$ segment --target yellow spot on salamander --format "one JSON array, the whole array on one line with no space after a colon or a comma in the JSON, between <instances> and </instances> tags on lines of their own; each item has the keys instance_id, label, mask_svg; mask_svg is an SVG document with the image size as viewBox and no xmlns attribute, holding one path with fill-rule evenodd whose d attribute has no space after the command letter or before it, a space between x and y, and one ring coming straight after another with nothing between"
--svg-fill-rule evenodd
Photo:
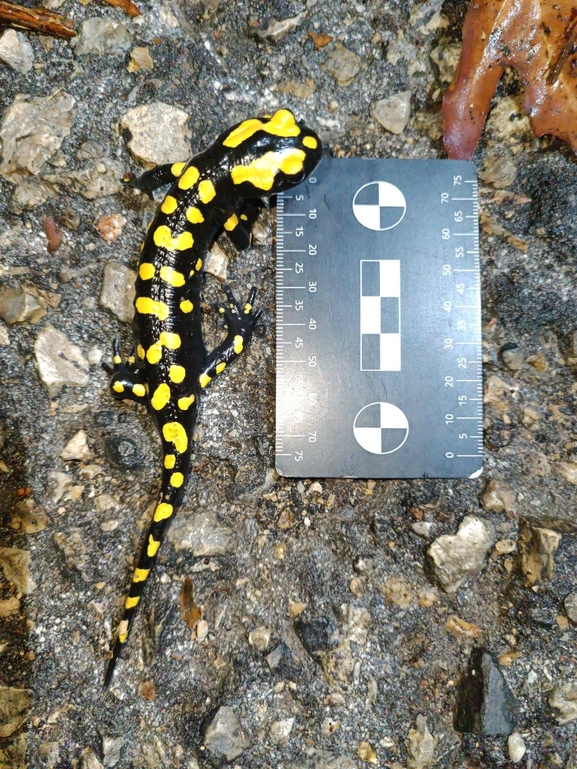
<instances>
[{"instance_id":1,"label":"yellow spot on salamander","mask_svg":"<svg viewBox=\"0 0 577 769\"><path fill-rule=\"evenodd\" d=\"M233 348L236 355L242 354L244 343L243 337L239 335L236 335L233 340L233 343L234 347Z\"/></svg>"},{"instance_id":2,"label":"yellow spot on salamander","mask_svg":"<svg viewBox=\"0 0 577 769\"><path fill-rule=\"evenodd\" d=\"M180 308L183 313L191 313L194 308L193 303L189 300L185 299L180 301Z\"/></svg>"},{"instance_id":3,"label":"yellow spot on salamander","mask_svg":"<svg viewBox=\"0 0 577 769\"><path fill-rule=\"evenodd\" d=\"M132 365L133 364L134 364L136 360L134 356L135 355L131 355L127 358L127 362Z\"/></svg>"},{"instance_id":4,"label":"yellow spot on salamander","mask_svg":"<svg viewBox=\"0 0 577 769\"><path fill-rule=\"evenodd\" d=\"M184 379L186 375L186 371L184 367L179 365L171 365L169 369L169 377L173 383L181 383Z\"/></svg>"},{"instance_id":5,"label":"yellow spot on salamander","mask_svg":"<svg viewBox=\"0 0 577 769\"><path fill-rule=\"evenodd\" d=\"M170 483L174 488L178 488L182 486L184 482L184 477L182 473L176 472L171 475L170 479Z\"/></svg>"},{"instance_id":6,"label":"yellow spot on salamander","mask_svg":"<svg viewBox=\"0 0 577 769\"><path fill-rule=\"evenodd\" d=\"M138 596L132 597L128 596L125 601L125 608L127 609L131 609L135 607L139 602L140 600L140 596Z\"/></svg>"},{"instance_id":7,"label":"yellow spot on salamander","mask_svg":"<svg viewBox=\"0 0 577 769\"><path fill-rule=\"evenodd\" d=\"M155 365L161 360L162 356L162 346L160 342L156 342L150 347L146 353L146 357L149 363Z\"/></svg>"},{"instance_id":8,"label":"yellow spot on salamander","mask_svg":"<svg viewBox=\"0 0 577 769\"><path fill-rule=\"evenodd\" d=\"M169 248L172 242L172 234L170 228L166 225L159 225L154 232L153 236L153 240L156 246L164 248Z\"/></svg>"},{"instance_id":9,"label":"yellow spot on salamander","mask_svg":"<svg viewBox=\"0 0 577 769\"><path fill-rule=\"evenodd\" d=\"M218 364L217 365L215 370L217 375L221 373L225 370L226 366L226 362L222 362Z\"/></svg>"},{"instance_id":10,"label":"yellow spot on salamander","mask_svg":"<svg viewBox=\"0 0 577 769\"><path fill-rule=\"evenodd\" d=\"M175 248L181 251L189 249L193 246L194 242L193 236L190 232L186 231L180 234L176 239L175 244Z\"/></svg>"},{"instance_id":11,"label":"yellow spot on salamander","mask_svg":"<svg viewBox=\"0 0 577 769\"><path fill-rule=\"evenodd\" d=\"M143 359L145 358L145 351L142 345L138 344L137 349L138 358Z\"/></svg>"},{"instance_id":12,"label":"yellow spot on salamander","mask_svg":"<svg viewBox=\"0 0 577 769\"><path fill-rule=\"evenodd\" d=\"M133 582L144 582L148 577L151 569L144 569L136 568L134 571Z\"/></svg>"},{"instance_id":13,"label":"yellow spot on salamander","mask_svg":"<svg viewBox=\"0 0 577 769\"><path fill-rule=\"evenodd\" d=\"M186 213L186 217L189 222L193 224L196 224L204 222L204 216L198 208L194 207L189 207Z\"/></svg>"},{"instance_id":14,"label":"yellow spot on salamander","mask_svg":"<svg viewBox=\"0 0 577 769\"><path fill-rule=\"evenodd\" d=\"M195 269L199 272L203 265L202 259L199 258L196 263L195 265Z\"/></svg>"},{"instance_id":15,"label":"yellow spot on salamander","mask_svg":"<svg viewBox=\"0 0 577 769\"><path fill-rule=\"evenodd\" d=\"M185 429L183 425L177 422L171 422L163 425L162 430L165 441L173 444L178 453L182 454L187 450L188 444L188 437Z\"/></svg>"},{"instance_id":16,"label":"yellow spot on salamander","mask_svg":"<svg viewBox=\"0 0 577 769\"><path fill-rule=\"evenodd\" d=\"M123 393L125 388L124 389L124 385L119 381L117 381L113 383L112 388L115 392L119 393Z\"/></svg>"},{"instance_id":17,"label":"yellow spot on salamander","mask_svg":"<svg viewBox=\"0 0 577 769\"><path fill-rule=\"evenodd\" d=\"M115 355L113 358L113 360L114 364L118 365L122 363L122 360L120 356L119 355Z\"/></svg>"},{"instance_id":18,"label":"yellow spot on salamander","mask_svg":"<svg viewBox=\"0 0 577 769\"><path fill-rule=\"evenodd\" d=\"M148 280L153 278L155 274L155 266L150 263L142 263L139 268L139 275L142 280Z\"/></svg>"},{"instance_id":19,"label":"yellow spot on salamander","mask_svg":"<svg viewBox=\"0 0 577 769\"><path fill-rule=\"evenodd\" d=\"M210 202L216 195L216 191L213 184L210 180L203 180L198 186L199 197L202 202L206 204Z\"/></svg>"},{"instance_id":20,"label":"yellow spot on salamander","mask_svg":"<svg viewBox=\"0 0 577 769\"><path fill-rule=\"evenodd\" d=\"M173 513L173 505L166 503L159 503L156 508L153 519L154 522L159 522L170 517Z\"/></svg>"},{"instance_id":21,"label":"yellow spot on salamander","mask_svg":"<svg viewBox=\"0 0 577 769\"><path fill-rule=\"evenodd\" d=\"M132 388L132 393L138 397L144 397L146 393L146 392L145 388L143 384L137 383Z\"/></svg>"},{"instance_id":22,"label":"yellow spot on salamander","mask_svg":"<svg viewBox=\"0 0 577 769\"><path fill-rule=\"evenodd\" d=\"M179 398L177 402L179 409L184 410L188 410L189 407L194 403L195 399L195 395L192 395L180 398Z\"/></svg>"},{"instance_id":23,"label":"yellow spot on salamander","mask_svg":"<svg viewBox=\"0 0 577 769\"><path fill-rule=\"evenodd\" d=\"M269 191L272 187L277 174L279 170L288 175L295 175L303 169L303 162L306 156L304 150L294 149L289 149L279 153L271 151L254 160L248 166L240 165L234 166L231 170L231 176L234 184L240 184L248 182L258 189Z\"/></svg>"},{"instance_id":24,"label":"yellow spot on salamander","mask_svg":"<svg viewBox=\"0 0 577 769\"><path fill-rule=\"evenodd\" d=\"M238 218L236 214L232 214L227 220L224 224L224 226L225 230L230 232L236 228L239 222Z\"/></svg>"},{"instance_id":25,"label":"yellow spot on salamander","mask_svg":"<svg viewBox=\"0 0 577 769\"><path fill-rule=\"evenodd\" d=\"M163 383L158 386L151 399L151 403L152 407L156 410L160 410L164 408L170 400L171 394L169 384Z\"/></svg>"},{"instance_id":26,"label":"yellow spot on salamander","mask_svg":"<svg viewBox=\"0 0 577 769\"><path fill-rule=\"evenodd\" d=\"M154 557L156 554L162 542L156 540L155 541L151 534L149 537L147 549L147 557Z\"/></svg>"},{"instance_id":27,"label":"yellow spot on salamander","mask_svg":"<svg viewBox=\"0 0 577 769\"><path fill-rule=\"evenodd\" d=\"M247 215L243 214L241 214L240 217L243 221L248 221L248 219Z\"/></svg>"},{"instance_id":28,"label":"yellow spot on salamander","mask_svg":"<svg viewBox=\"0 0 577 769\"><path fill-rule=\"evenodd\" d=\"M211 381L211 377L209 376L205 373L203 373L199 378L199 383L201 387L201 388L205 388Z\"/></svg>"},{"instance_id":29,"label":"yellow spot on salamander","mask_svg":"<svg viewBox=\"0 0 577 769\"><path fill-rule=\"evenodd\" d=\"M250 313L252 309L252 305L250 303L246 303L244 307L244 312L245 314L249 314Z\"/></svg>"},{"instance_id":30,"label":"yellow spot on salamander","mask_svg":"<svg viewBox=\"0 0 577 769\"><path fill-rule=\"evenodd\" d=\"M303 138L302 142L305 147L312 149L316 149L318 145L317 139L311 136L307 136Z\"/></svg>"},{"instance_id":31,"label":"yellow spot on salamander","mask_svg":"<svg viewBox=\"0 0 577 769\"><path fill-rule=\"evenodd\" d=\"M176 461L176 456L173 454L167 454L164 459L164 467L167 469L173 469L175 465Z\"/></svg>"},{"instance_id":32,"label":"yellow spot on salamander","mask_svg":"<svg viewBox=\"0 0 577 769\"><path fill-rule=\"evenodd\" d=\"M191 188L198 180L200 174L197 168L191 165L181 176L178 182L178 187L183 190L187 190Z\"/></svg>"},{"instance_id":33,"label":"yellow spot on salamander","mask_svg":"<svg viewBox=\"0 0 577 769\"><path fill-rule=\"evenodd\" d=\"M171 166L171 173L176 177L180 176L186 164L185 162L178 162L180 163L176 163Z\"/></svg>"},{"instance_id":34,"label":"yellow spot on salamander","mask_svg":"<svg viewBox=\"0 0 577 769\"><path fill-rule=\"evenodd\" d=\"M135 304L136 311L142 314L149 314L154 315L161 321L166 320L169 315L169 310L168 306L165 302L152 300L151 298L145 297L137 297Z\"/></svg>"},{"instance_id":35,"label":"yellow spot on salamander","mask_svg":"<svg viewBox=\"0 0 577 769\"><path fill-rule=\"evenodd\" d=\"M160 209L163 213L168 214L172 214L177 209L178 205L178 201L172 195L167 195L162 203Z\"/></svg>"},{"instance_id":36,"label":"yellow spot on salamander","mask_svg":"<svg viewBox=\"0 0 577 769\"><path fill-rule=\"evenodd\" d=\"M223 143L224 146L233 147L237 147L244 142L253 136L257 131L262 130L273 135L284 137L291 137L299 135L301 129L296 123L294 116L289 110L283 109L277 111L267 123L255 118L247 120L242 123L229 134Z\"/></svg>"},{"instance_id":37,"label":"yellow spot on salamander","mask_svg":"<svg viewBox=\"0 0 577 769\"><path fill-rule=\"evenodd\" d=\"M174 287L182 287L185 283L185 278L183 274L175 270L169 266L165 265L161 267L159 274L162 280Z\"/></svg>"},{"instance_id":38,"label":"yellow spot on salamander","mask_svg":"<svg viewBox=\"0 0 577 769\"><path fill-rule=\"evenodd\" d=\"M124 644L127 640L129 624L128 620L123 620L119 623L118 632L118 639L121 644Z\"/></svg>"},{"instance_id":39,"label":"yellow spot on salamander","mask_svg":"<svg viewBox=\"0 0 577 769\"><path fill-rule=\"evenodd\" d=\"M174 350L180 348L181 344L181 339L179 334L171 332L160 332L159 343L169 349Z\"/></svg>"}]
</instances>

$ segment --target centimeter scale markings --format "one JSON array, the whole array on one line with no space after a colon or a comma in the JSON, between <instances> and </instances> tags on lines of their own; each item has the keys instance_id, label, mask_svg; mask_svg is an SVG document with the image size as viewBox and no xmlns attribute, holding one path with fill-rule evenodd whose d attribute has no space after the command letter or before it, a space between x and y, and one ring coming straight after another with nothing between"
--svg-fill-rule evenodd
<instances>
[{"instance_id":1,"label":"centimeter scale markings","mask_svg":"<svg viewBox=\"0 0 577 769\"><path fill-rule=\"evenodd\" d=\"M280 474L291 477L368 477L373 478L476 477L482 472L482 362L477 184L474 166L464 161L324 159L306 183L277 199L277 373L276 466Z\"/></svg>"}]
</instances>

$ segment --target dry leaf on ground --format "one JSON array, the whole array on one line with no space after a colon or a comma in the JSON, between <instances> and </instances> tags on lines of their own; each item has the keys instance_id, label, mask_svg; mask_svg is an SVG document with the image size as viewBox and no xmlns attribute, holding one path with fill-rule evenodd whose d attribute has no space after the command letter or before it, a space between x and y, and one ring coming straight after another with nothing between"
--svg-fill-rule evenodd
<instances>
[{"instance_id":1,"label":"dry leaf on ground","mask_svg":"<svg viewBox=\"0 0 577 769\"><path fill-rule=\"evenodd\" d=\"M452 82L443 100L443 111L445 120L444 141L449 158L467 159L472 156L481 135L492 97L505 67L510 66L517 71L524 86L525 110L530 116L534 132L538 137L548 133L568 143L577 153L577 53L575 49L577 34L577 10L573 0L560 0L555 3L544 0L477 0L469 4L463 28L463 43L460 61Z\"/></svg>"}]
</instances>

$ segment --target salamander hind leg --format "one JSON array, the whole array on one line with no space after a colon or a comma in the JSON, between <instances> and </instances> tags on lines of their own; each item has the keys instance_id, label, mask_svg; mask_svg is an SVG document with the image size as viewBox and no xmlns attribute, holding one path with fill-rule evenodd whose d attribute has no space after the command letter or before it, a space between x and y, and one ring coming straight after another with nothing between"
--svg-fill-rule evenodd
<instances>
[{"instance_id":1,"label":"salamander hind leg","mask_svg":"<svg viewBox=\"0 0 577 769\"><path fill-rule=\"evenodd\" d=\"M239 304L229 286L225 284L224 291L228 300L228 305L217 305L217 309L224 319L227 330L227 335L223 342L208 355L207 362L204 370L199 377L199 383L202 388L206 387L216 376L220 374L241 355L250 342L256 324L262 313L261 309L254 311L254 301L257 291L254 287L250 290L248 298L243 307Z\"/></svg>"},{"instance_id":2,"label":"salamander hind leg","mask_svg":"<svg viewBox=\"0 0 577 769\"><path fill-rule=\"evenodd\" d=\"M143 373L136 368L136 359L132 353L124 362L120 354L120 344L118 338L113 341L113 366L103 363L103 367L110 376L109 386L112 396L118 400L132 400L141 404L146 404L147 400L147 392L146 381Z\"/></svg>"}]
</instances>

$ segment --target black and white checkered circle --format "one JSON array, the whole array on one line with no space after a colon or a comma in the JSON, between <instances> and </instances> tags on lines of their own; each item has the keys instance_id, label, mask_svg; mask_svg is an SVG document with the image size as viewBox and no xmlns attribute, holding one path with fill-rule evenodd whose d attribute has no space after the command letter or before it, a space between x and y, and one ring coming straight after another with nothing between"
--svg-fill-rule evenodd
<instances>
[{"instance_id":1,"label":"black and white checkered circle","mask_svg":"<svg viewBox=\"0 0 577 769\"><path fill-rule=\"evenodd\" d=\"M406 213L406 200L401 190L391 183L380 181L365 184L357 191L353 200L353 213L360 224L371 230L380 231L391 229L400 223Z\"/></svg>"}]
</instances>

